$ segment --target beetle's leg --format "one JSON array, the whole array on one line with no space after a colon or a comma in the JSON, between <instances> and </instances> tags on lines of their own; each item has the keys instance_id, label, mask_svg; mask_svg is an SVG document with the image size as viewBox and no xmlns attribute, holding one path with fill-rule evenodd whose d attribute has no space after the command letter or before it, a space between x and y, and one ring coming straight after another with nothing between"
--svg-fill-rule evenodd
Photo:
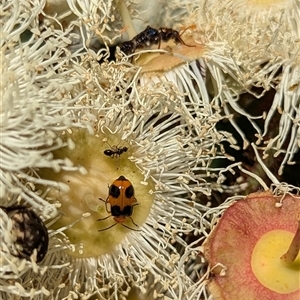
<instances>
[{"instance_id":1,"label":"beetle's leg","mask_svg":"<svg viewBox=\"0 0 300 300\"><path fill-rule=\"evenodd\" d=\"M102 199L103 198L98 198L99 200L104 202L105 204L105 206L107 213L111 213L112 212L107 209L107 205L109 197L107 197L106 200Z\"/></svg>"},{"instance_id":2,"label":"beetle's leg","mask_svg":"<svg viewBox=\"0 0 300 300\"><path fill-rule=\"evenodd\" d=\"M137 200L134 196L134 201L132 202L136 203L132 205L134 206L135 205L139 205L141 203L137 203Z\"/></svg>"},{"instance_id":3,"label":"beetle's leg","mask_svg":"<svg viewBox=\"0 0 300 300\"><path fill-rule=\"evenodd\" d=\"M161 43L161 32L158 39L158 49L160 49Z\"/></svg>"},{"instance_id":4,"label":"beetle's leg","mask_svg":"<svg viewBox=\"0 0 300 300\"><path fill-rule=\"evenodd\" d=\"M142 231L139 229L135 229L128 226L122 223L121 224L122 226L134 231ZM136 224L135 223L135 225L136 225Z\"/></svg>"},{"instance_id":5,"label":"beetle's leg","mask_svg":"<svg viewBox=\"0 0 300 300\"><path fill-rule=\"evenodd\" d=\"M128 217L132 222L135 226L139 227L139 225L138 225L133 221L132 217L128 216ZM125 224L124 226L126 227Z\"/></svg>"},{"instance_id":6,"label":"beetle's leg","mask_svg":"<svg viewBox=\"0 0 300 300\"><path fill-rule=\"evenodd\" d=\"M98 230L98 232L104 231L109 229L115 226L117 223L113 224L110 226L106 228Z\"/></svg>"}]
</instances>

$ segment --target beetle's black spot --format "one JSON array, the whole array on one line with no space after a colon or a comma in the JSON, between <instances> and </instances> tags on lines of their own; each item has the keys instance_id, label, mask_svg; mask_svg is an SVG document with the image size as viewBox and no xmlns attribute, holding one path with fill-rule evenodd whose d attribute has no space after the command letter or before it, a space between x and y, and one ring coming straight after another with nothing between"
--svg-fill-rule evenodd
<instances>
[{"instance_id":1,"label":"beetle's black spot","mask_svg":"<svg viewBox=\"0 0 300 300\"><path fill-rule=\"evenodd\" d=\"M132 185L131 185L125 189L125 194L126 198L130 198L134 196L134 189Z\"/></svg>"},{"instance_id":2,"label":"beetle's black spot","mask_svg":"<svg viewBox=\"0 0 300 300\"><path fill-rule=\"evenodd\" d=\"M117 217L122 215L122 210L121 212L120 206L116 205L112 206L111 207L111 214L112 216L116 216Z\"/></svg>"},{"instance_id":3,"label":"beetle's black spot","mask_svg":"<svg viewBox=\"0 0 300 300\"><path fill-rule=\"evenodd\" d=\"M111 207L111 215L115 217L124 216L131 216L133 212L133 206L125 206L123 210L120 209L120 206L116 205L115 205Z\"/></svg>"},{"instance_id":4,"label":"beetle's black spot","mask_svg":"<svg viewBox=\"0 0 300 300\"><path fill-rule=\"evenodd\" d=\"M109 189L109 195L113 197L114 198L118 198L120 195L120 191L119 187L115 186L117 185L112 184Z\"/></svg>"},{"instance_id":5,"label":"beetle's black spot","mask_svg":"<svg viewBox=\"0 0 300 300\"><path fill-rule=\"evenodd\" d=\"M133 206L125 206L122 213L124 216L131 216L133 212Z\"/></svg>"},{"instance_id":6,"label":"beetle's black spot","mask_svg":"<svg viewBox=\"0 0 300 300\"><path fill-rule=\"evenodd\" d=\"M30 261L30 256L32 255L35 248L37 252L37 258L36 262L42 261L46 254L48 249L48 243L49 241L47 228L45 226L43 222L37 214L32 210L24 206L13 206L9 207L1 207L8 215L11 218L13 227L12 230L12 235L16 237L16 246L20 258L24 258Z\"/></svg>"}]
</instances>

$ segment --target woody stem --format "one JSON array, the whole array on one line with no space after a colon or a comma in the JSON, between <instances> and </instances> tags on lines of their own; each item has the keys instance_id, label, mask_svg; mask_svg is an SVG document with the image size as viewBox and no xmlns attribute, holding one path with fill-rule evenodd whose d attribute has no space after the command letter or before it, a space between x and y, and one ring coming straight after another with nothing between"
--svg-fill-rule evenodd
<instances>
[{"instance_id":1,"label":"woody stem","mask_svg":"<svg viewBox=\"0 0 300 300\"><path fill-rule=\"evenodd\" d=\"M292 263L296 258L299 252L300 248L300 221L298 221L298 227L294 237L287 252L283 255L282 255L280 259L284 261L286 263Z\"/></svg>"}]
</instances>

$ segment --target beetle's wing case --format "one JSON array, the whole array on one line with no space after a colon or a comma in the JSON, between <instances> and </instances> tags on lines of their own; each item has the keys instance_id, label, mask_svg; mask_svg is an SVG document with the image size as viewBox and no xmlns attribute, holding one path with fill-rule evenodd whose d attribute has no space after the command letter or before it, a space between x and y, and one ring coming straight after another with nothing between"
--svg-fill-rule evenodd
<instances>
[{"instance_id":1,"label":"beetle's wing case","mask_svg":"<svg viewBox=\"0 0 300 300\"><path fill-rule=\"evenodd\" d=\"M127 228L132 230L139 231L128 226L122 223L124 223L128 217L134 225L139 226L132 220L133 207L138 204L136 199L134 196L134 189L132 183L122 175L117 179L115 180L109 188L109 194L105 202L108 206L109 204L111 209L110 216L102 219L97 219L100 221L108 218L112 216L116 223L106 228L98 230L103 231L108 229L114 226L118 223Z\"/></svg>"}]
</instances>

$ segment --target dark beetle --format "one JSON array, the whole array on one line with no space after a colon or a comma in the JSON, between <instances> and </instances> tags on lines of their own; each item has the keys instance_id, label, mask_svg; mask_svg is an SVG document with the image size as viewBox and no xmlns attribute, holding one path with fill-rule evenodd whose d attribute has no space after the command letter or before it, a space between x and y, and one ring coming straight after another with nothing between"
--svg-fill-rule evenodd
<instances>
[{"instance_id":1,"label":"dark beetle","mask_svg":"<svg viewBox=\"0 0 300 300\"><path fill-rule=\"evenodd\" d=\"M5 211L10 218L12 222L12 230L11 234L16 238L15 243L16 248L18 252L17 257L22 258L29 260L36 248L37 254L36 262L41 262L47 253L49 240L47 228L45 226L43 222L37 214L32 210L24 206L18 205L20 206L14 206L6 207L0 206L1 209Z\"/></svg>"}]
</instances>

